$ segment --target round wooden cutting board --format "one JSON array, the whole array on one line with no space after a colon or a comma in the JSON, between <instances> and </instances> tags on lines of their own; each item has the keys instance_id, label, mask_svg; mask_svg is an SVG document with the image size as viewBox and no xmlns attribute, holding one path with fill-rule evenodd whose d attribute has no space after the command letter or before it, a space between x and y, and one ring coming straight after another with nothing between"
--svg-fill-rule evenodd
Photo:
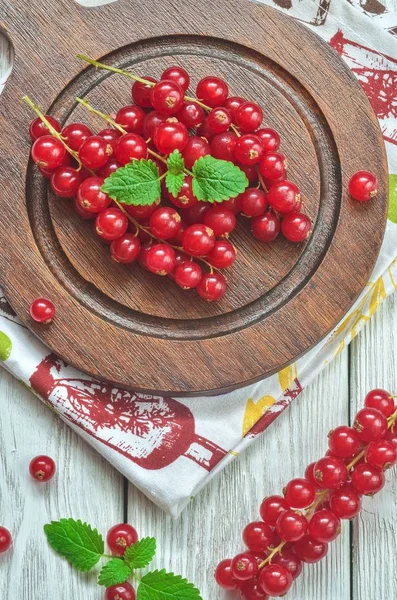
<instances>
[{"instance_id":1,"label":"round wooden cutting board","mask_svg":"<svg viewBox=\"0 0 397 600\"><path fill-rule=\"evenodd\" d=\"M6 295L22 322L63 359L91 375L136 390L186 396L227 391L274 373L310 349L338 323L365 286L377 257L385 228L387 205L387 168L381 133L365 94L338 55L309 30L272 9L242 0L179 2L118 2L89 11L68 0L58 0L49 10L47 0L0 2L1 24L14 44L16 55L14 71L1 98L0 165L1 204L0 219L0 278ZM206 303L193 292L182 291L170 280L147 273L137 265L122 266L110 260L109 251L94 234L92 222L84 222L74 213L71 201L55 197L29 159L30 143L27 130L33 114L20 100L26 94L63 123L82 119L98 131L106 125L74 102L75 96L85 97L105 113L131 102L129 79L84 65L74 57L80 52L143 76L159 77L164 67L180 63L191 73L192 91L200 78L211 73L226 78L231 93L258 101L264 109L264 125L276 128L282 136L281 149L288 158L288 175L302 190L305 210L314 222L313 234L306 244L293 245L280 236L273 244L262 244L252 238L248 220L241 217L231 241L238 247L238 260L227 273L229 284L227 294L219 303ZM377 198L362 206L347 196L347 181L359 168L374 171L380 182ZM32 323L28 305L38 296L50 297L57 309L55 321L47 327Z\"/></svg>"}]
</instances>

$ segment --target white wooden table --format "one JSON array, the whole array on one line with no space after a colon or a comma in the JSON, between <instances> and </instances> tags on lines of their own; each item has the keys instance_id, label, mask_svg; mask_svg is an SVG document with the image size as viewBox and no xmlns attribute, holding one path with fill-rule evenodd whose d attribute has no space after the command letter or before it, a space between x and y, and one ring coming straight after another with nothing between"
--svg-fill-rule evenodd
<instances>
[{"instance_id":1,"label":"white wooden table","mask_svg":"<svg viewBox=\"0 0 397 600\"><path fill-rule=\"evenodd\" d=\"M258 441L204 489L177 521L167 517L42 404L22 385L0 367L0 524L8 527L13 533L14 545L11 551L0 556L0 600L103 600L103 589L95 585L95 575L82 575L74 571L49 549L42 528L45 523L63 517L81 518L93 524L104 533L115 523L127 521L134 525L141 535L156 536L158 543L158 553L155 565L184 575L200 588L204 600L220 600L224 598L213 581L213 570L219 560L232 555L241 549L240 534L244 524L257 517L260 501L266 495L279 492L290 478L303 475L305 466L325 451L328 431L339 424L348 423L363 400L365 393L373 387L384 387L397 393L397 296L387 300L361 334L311 385ZM397 596L397 555L395 548L397 529L397 472L395 468L389 475L386 489L375 499L366 499L361 516L350 525L345 522L341 537L332 544L328 557L319 564L307 567L289 595L290 600L395 600ZM28 473L29 459L38 454L49 454L58 464L58 477L48 485L35 485ZM0 41L0 74L6 59L5 44Z\"/></svg>"}]
</instances>

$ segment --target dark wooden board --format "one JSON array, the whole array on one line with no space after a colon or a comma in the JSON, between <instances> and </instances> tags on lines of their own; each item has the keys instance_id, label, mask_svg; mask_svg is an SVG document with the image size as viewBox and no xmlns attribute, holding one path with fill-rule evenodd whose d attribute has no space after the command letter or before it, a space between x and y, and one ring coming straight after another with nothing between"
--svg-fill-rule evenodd
<instances>
[{"instance_id":1,"label":"dark wooden board","mask_svg":"<svg viewBox=\"0 0 397 600\"><path fill-rule=\"evenodd\" d=\"M226 391L257 380L283 367L311 348L336 325L363 289L374 265L384 233L387 205L387 173L384 147L378 124L363 91L336 53L306 28L272 9L242 0L179 2L168 0L143 2L119 2L95 9L85 9L68 0L60 0L50 8L45 0L31 2L0 0L0 25L8 32L16 51L15 69L0 100L0 175L1 197L0 226L0 277L5 293L21 320L58 355L85 372L129 388L183 395ZM75 95L84 96L107 112L130 102L130 84L126 78L84 66L74 57L79 51L142 75L159 76L166 65L182 64L191 72L193 83L210 72L225 77L233 94L259 100L264 109L266 125L279 129L289 164L288 173L303 191L305 209L316 224L309 242L296 246L280 238L272 245L262 245L251 237L248 223L242 219L232 238L239 250L237 263L230 269L228 293L220 303L205 303L193 293L183 292L170 281L150 275L135 265L127 267L110 262L108 249L95 238L91 223L83 222L73 213L70 202L54 197L29 160L28 126L33 114L19 100L26 93L63 123L83 118L99 131L104 124L88 116L74 101ZM377 198L364 206L353 202L346 193L348 179L356 170L368 168L377 174L380 184ZM50 297L57 307L56 320L49 326L38 326L29 319L29 303L38 296Z\"/></svg>"}]
</instances>

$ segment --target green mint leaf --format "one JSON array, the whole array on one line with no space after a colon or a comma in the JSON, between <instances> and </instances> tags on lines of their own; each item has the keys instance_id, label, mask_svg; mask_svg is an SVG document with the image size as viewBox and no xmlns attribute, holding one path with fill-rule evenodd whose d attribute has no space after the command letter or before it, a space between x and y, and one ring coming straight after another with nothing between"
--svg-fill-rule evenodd
<instances>
[{"instance_id":1,"label":"green mint leaf","mask_svg":"<svg viewBox=\"0 0 397 600\"><path fill-rule=\"evenodd\" d=\"M132 569L125 561L120 558L114 558L104 565L99 574L98 580L98 584L107 587L109 587L120 584L125 583L131 575Z\"/></svg>"},{"instance_id":2,"label":"green mint leaf","mask_svg":"<svg viewBox=\"0 0 397 600\"><path fill-rule=\"evenodd\" d=\"M99 561L104 551L104 542L102 536L94 529L86 523L82 523L80 520L76 521L72 519L61 519L60 521L45 525L44 530L49 543L52 548L71 563L78 571L88 571Z\"/></svg>"},{"instance_id":3,"label":"green mint leaf","mask_svg":"<svg viewBox=\"0 0 397 600\"><path fill-rule=\"evenodd\" d=\"M101 188L101 190L109 195L114 200L127 205L152 205L160 198L161 192L159 171L157 165L151 160L142 159L140 160L134 160L123 167L120 167L107 178Z\"/></svg>"},{"instance_id":4,"label":"green mint leaf","mask_svg":"<svg viewBox=\"0 0 397 600\"><path fill-rule=\"evenodd\" d=\"M11 353L12 349L12 344L11 340L8 335L1 331L0 332L0 360L2 361L6 361L9 357Z\"/></svg>"},{"instance_id":5,"label":"green mint leaf","mask_svg":"<svg viewBox=\"0 0 397 600\"><path fill-rule=\"evenodd\" d=\"M184 180L184 176L183 172L178 174L175 174L169 171L168 171L166 175L165 181L167 189L172 196L176 197L180 192L183 185Z\"/></svg>"},{"instance_id":6,"label":"green mint leaf","mask_svg":"<svg viewBox=\"0 0 397 600\"><path fill-rule=\"evenodd\" d=\"M396 224L397 224L397 174L389 174L389 205L388 216L389 220Z\"/></svg>"},{"instance_id":7,"label":"green mint leaf","mask_svg":"<svg viewBox=\"0 0 397 600\"><path fill-rule=\"evenodd\" d=\"M164 570L147 573L141 580L137 592L137 600L202 600L199 590L185 579L172 573L168 573Z\"/></svg>"},{"instance_id":8,"label":"green mint leaf","mask_svg":"<svg viewBox=\"0 0 397 600\"><path fill-rule=\"evenodd\" d=\"M221 202L235 197L246 190L249 182L244 172L231 162L217 159L209 155L198 158L193 167L193 179L192 183L193 189L193 193L200 201L215 202Z\"/></svg>"},{"instance_id":9,"label":"green mint leaf","mask_svg":"<svg viewBox=\"0 0 397 600\"><path fill-rule=\"evenodd\" d=\"M156 551L156 539L147 537L143 538L134 544L129 546L126 550L124 556L125 561L131 569L137 569L146 567L153 559L155 555Z\"/></svg>"},{"instance_id":10,"label":"green mint leaf","mask_svg":"<svg viewBox=\"0 0 397 600\"><path fill-rule=\"evenodd\" d=\"M185 166L183 156L179 150L174 150L169 156L167 160L167 167L168 171L175 175L179 174L183 172Z\"/></svg>"}]
</instances>

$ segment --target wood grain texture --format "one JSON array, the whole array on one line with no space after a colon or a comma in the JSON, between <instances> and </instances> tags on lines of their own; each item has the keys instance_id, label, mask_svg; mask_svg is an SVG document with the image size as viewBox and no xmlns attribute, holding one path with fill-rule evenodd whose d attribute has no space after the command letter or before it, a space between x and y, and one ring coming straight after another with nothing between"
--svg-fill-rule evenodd
<instances>
[{"instance_id":1,"label":"wood grain texture","mask_svg":"<svg viewBox=\"0 0 397 600\"><path fill-rule=\"evenodd\" d=\"M2 119L0 183L3 187L0 238L4 250L0 258L0 275L7 295L22 320L62 358L90 374L133 389L185 395L231 389L275 371L309 349L337 323L363 288L378 252L385 222L386 202L385 156L379 128L366 97L351 73L331 49L308 30L274 10L240 0L227 1L208 18L211 2L199 0L192 5L165 0L161 15L145 2L133 7L122 1L89 12L64 0L54 8L51 23L47 23L47 2L40 0L31 8L2 1L3 19L18 53L14 73L1 102ZM82 117L73 100L75 94L86 95L109 111L128 97L128 84L118 77L90 68L79 74L81 66L73 56L81 50L127 68L159 74L164 66L176 61L185 62L198 77L211 70L225 76L234 92L256 97L264 105L268 123L278 126L290 164L290 173L303 190L306 209L316 223L308 245L295 247L281 240L271 247L263 247L250 237L247 225L240 227L236 243L241 257L230 275L230 292L222 303L211 305L137 269L115 268L104 248L71 213L70 204L52 198L30 164L26 172L28 146L26 133L31 114L18 100L26 91L63 122ZM364 208L346 197L347 178L356 170L368 167L376 171L381 183L377 201ZM57 308L57 317L51 327L33 326L28 317L29 303L39 295L50 296ZM33 37L38 53L32 62L29 47ZM12 104L15 118L7 120L7 108ZM112 21L113 36L109 38L107 24Z\"/></svg>"}]
</instances>

